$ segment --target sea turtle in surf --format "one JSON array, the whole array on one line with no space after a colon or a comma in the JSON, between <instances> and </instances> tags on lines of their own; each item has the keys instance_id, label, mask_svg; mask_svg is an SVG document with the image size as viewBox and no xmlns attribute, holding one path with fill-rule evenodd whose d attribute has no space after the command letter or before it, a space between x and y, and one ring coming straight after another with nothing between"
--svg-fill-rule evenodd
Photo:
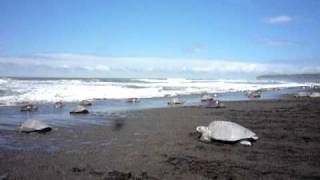
<instances>
[{"instance_id":1,"label":"sea turtle in surf","mask_svg":"<svg viewBox=\"0 0 320 180\"><path fill-rule=\"evenodd\" d=\"M210 142L211 140L215 140L229 142L240 142L241 144L250 146L251 144L250 140L258 140L258 136L255 133L248 129L236 123L228 121L213 121L208 125L210 126L198 126L196 129L197 132L201 133L201 135L200 140L204 142Z\"/></svg>"},{"instance_id":2,"label":"sea turtle in surf","mask_svg":"<svg viewBox=\"0 0 320 180\"><path fill-rule=\"evenodd\" d=\"M184 101L180 100L180 98L178 97L174 97L170 98L170 100L168 101L168 105L180 105L184 104Z\"/></svg>"},{"instance_id":3,"label":"sea turtle in surf","mask_svg":"<svg viewBox=\"0 0 320 180\"><path fill-rule=\"evenodd\" d=\"M34 132L42 132L42 133L50 131L52 128L47 124L42 121L34 119L30 119L26 121L18 128L18 131L27 133Z\"/></svg>"},{"instance_id":4,"label":"sea turtle in surf","mask_svg":"<svg viewBox=\"0 0 320 180\"><path fill-rule=\"evenodd\" d=\"M208 94L204 94L201 98L201 102L206 102L215 100L213 98L213 97Z\"/></svg>"},{"instance_id":5,"label":"sea turtle in surf","mask_svg":"<svg viewBox=\"0 0 320 180\"><path fill-rule=\"evenodd\" d=\"M138 98L128 98L127 101L129 103L139 103L140 101L140 99Z\"/></svg>"},{"instance_id":6,"label":"sea turtle in surf","mask_svg":"<svg viewBox=\"0 0 320 180\"><path fill-rule=\"evenodd\" d=\"M70 112L70 114L86 114L90 112L83 106L79 105L78 105L75 109Z\"/></svg>"},{"instance_id":7,"label":"sea turtle in surf","mask_svg":"<svg viewBox=\"0 0 320 180\"><path fill-rule=\"evenodd\" d=\"M88 100L83 100L81 101L80 101L79 105L84 106L90 106L93 104Z\"/></svg>"},{"instance_id":8,"label":"sea turtle in surf","mask_svg":"<svg viewBox=\"0 0 320 180\"><path fill-rule=\"evenodd\" d=\"M54 104L55 108L62 108L64 105L62 101L59 101Z\"/></svg>"},{"instance_id":9,"label":"sea turtle in surf","mask_svg":"<svg viewBox=\"0 0 320 180\"><path fill-rule=\"evenodd\" d=\"M20 111L22 112L26 111L33 112L31 111L36 111L38 108L36 105L28 103L28 104L25 105L21 107Z\"/></svg>"},{"instance_id":10,"label":"sea turtle in surf","mask_svg":"<svg viewBox=\"0 0 320 180\"><path fill-rule=\"evenodd\" d=\"M253 91L246 91L245 94L248 98L260 98L262 93L262 91L260 90L257 90Z\"/></svg>"}]
</instances>

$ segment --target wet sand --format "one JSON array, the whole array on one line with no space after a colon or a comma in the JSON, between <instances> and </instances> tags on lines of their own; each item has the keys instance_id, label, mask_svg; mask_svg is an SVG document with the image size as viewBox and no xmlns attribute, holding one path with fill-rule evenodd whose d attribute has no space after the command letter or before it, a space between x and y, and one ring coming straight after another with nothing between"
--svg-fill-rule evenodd
<instances>
[{"instance_id":1,"label":"wet sand","mask_svg":"<svg viewBox=\"0 0 320 180\"><path fill-rule=\"evenodd\" d=\"M286 99L276 100L225 102L227 108L223 109L188 107L164 108L129 112L124 116L111 118L111 123L96 125L82 125L56 129L46 134L39 134L35 133L23 134L12 131L0 131L0 179L119 179L320 179L320 99L301 98L297 100ZM240 124L256 132L260 139L250 147L237 144L226 144L221 142L203 143L198 140L198 134L194 132L197 125L206 125L213 120L229 120Z\"/></svg>"}]
</instances>

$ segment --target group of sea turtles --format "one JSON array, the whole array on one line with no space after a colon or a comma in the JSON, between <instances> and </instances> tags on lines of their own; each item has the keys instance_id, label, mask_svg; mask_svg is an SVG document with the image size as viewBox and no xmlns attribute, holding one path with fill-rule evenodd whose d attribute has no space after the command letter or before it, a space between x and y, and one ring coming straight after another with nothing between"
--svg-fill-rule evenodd
<instances>
[{"instance_id":1,"label":"group of sea turtles","mask_svg":"<svg viewBox=\"0 0 320 180\"><path fill-rule=\"evenodd\" d=\"M200 99L202 104L201 103L200 107L211 108L225 108L225 104L218 100L213 99L217 97L217 95L215 94L212 96L208 94L203 94ZM182 100L177 96L173 96L175 97L171 97L168 102L168 105L181 105L185 103L186 102Z\"/></svg>"},{"instance_id":2,"label":"group of sea turtles","mask_svg":"<svg viewBox=\"0 0 320 180\"><path fill-rule=\"evenodd\" d=\"M205 142L209 142L213 140L227 142L238 142L243 145L251 146L252 142L258 140L258 136L252 131L236 123L228 121L213 121L207 126L200 126L196 127L196 132L201 133L200 141ZM51 130L51 127L47 124L39 120L31 119L24 122L18 129L19 131L24 132L46 132ZM214 99L216 95L213 97L208 94L204 94L201 98L201 102L206 103L205 107L210 108L212 107L217 108L223 108L226 106L219 101ZM70 114L79 113L90 113L85 107L93 104L87 100L82 100L79 104L75 109L70 112ZM297 94L296 93L295 97L320 97L320 92L301 92ZM168 102L168 105L177 105L186 103L176 96L177 97L171 97ZM27 104L21 107L21 111L37 111L37 106L32 104ZM251 98L256 98L261 96L261 91L249 91L245 92L245 95ZM131 98L127 99L127 103L136 103L140 102L140 99L136 98ZM60 101L55 103L55 108L60 108L64 106L63 102Z\"/></svg>"},{"instance_id":3,"label":"group of sea turtles","mask_svg":"<svg viewBox=\"0 0 320 180\"><path fill-rule=\"evenodd\" d=\"M34 119L30 119L26 121L18 128L18 131L23 132L29 133L32 132L37 132L44 133L49 131L52 129L49 125L44 122L40 120ZM70 114L84 114L89 113L85 106L90 106L93 104L89 101L87 100L84 100L80 101L79 105L75 107L71 112L70 110ZM37 110L38 109L36 105L29 103L23 106L22 106L20 110L23 111L32 112ZM61 101L59 101L54 104L55 108L62 108L64 105L65 104Z\"/></svg>"},{"instance_id":4,"label":"group of sea turtles","mask_svg":"<svg viewBox=\"0 0 320 180\"><path fill-rule=\"evenodd\" d=\"M206 142L210 142L212 140L224 141L229 142L234 142L238 141L244 145L251 145L251 140L257 140L258 136L250 130L240 125L233 122L227 121L213 121L207 126L200 126L196 127L196 131L201 134L200 141ZM29 119L22 124L18 129L21 132L27 132L25 133L34 132L42 132L42 133L50 131L52 128L47 124L42 121L34 119ZM225 105L219 101L215 101L214 98L216 95L213 97L205 93L201 98L201 102L207 103L207 107L211 107L220 108L225 107ZM90 106L93 104L87 100L82 100L69 114L82 113L89 113L85 106ZM172 97L168 102L169 105L175 105L185 103L178 97ZM36 111L37 107L32 104L28 104L21 107L21 111ZM126 101L129 103L137 103L141 101L137 98L131 98ZM60 101L54 104L56 108L62 108L64 105L64 103Z\"/></svg>"}]
</instances>

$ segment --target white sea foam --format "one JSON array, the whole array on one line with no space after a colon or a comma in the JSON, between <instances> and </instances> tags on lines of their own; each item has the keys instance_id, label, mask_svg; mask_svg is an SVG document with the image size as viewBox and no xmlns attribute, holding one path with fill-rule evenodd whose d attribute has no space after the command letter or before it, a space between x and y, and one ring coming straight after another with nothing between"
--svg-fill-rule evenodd
<instances>
[{"instance_id":1,"label":"white sea foam","mask_svg":"<svg viewBox=\"0 0 320 180\"><path fill-rule=\"evenodd\" d=\"M42 102L55 102L60 100L65 101L77 101L85 99L122 99L134 97L143 98L162 97L166 95L179 95L198 94L206 92L211 93L235 92L237 91L254 90L263 88L285 88L307 86L311 86L314 84L297 83L256 81L214 80L199 80L177 79L137 79L124 81L124 80L111 79L106 81L97 79L78 79L74 80L68 79L50 79L46 80L28 79L0 79L0 89L10 91L10 93L0 95L0 104L11 105L27 101Z\"/></svg>"},{"instance_id":2,"label":"white sea foam","mask_svg":"<svg viewBox=\"0 0 320 180\"><path fill-rule=\"evenodd\" d=\"M0 84L8 83L7 82L7 80L1 79L0 80Z\"/></svg>"}]
</instances>

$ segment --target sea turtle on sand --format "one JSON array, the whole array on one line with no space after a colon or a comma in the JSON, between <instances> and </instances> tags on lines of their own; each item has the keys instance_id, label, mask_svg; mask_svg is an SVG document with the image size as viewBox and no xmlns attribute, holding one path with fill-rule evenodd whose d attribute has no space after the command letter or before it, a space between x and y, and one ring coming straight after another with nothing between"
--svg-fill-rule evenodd
<instances>
[{"instance_id":1,"label":"sea turtle on sand","mask_svg":"<svg viewBox=\"0 0 320 180\"><path fill-rule=\"evenodd\" d=\"M211 101L209 102L204 106L207 108L225 108L226 107L225 104L218 100L217 100L214 102Z\"/></svg>"},{"instance_id":2,"label":"sea turtle on sand","mask_svg":"<svg viewBox=\"0 0 320 180\"><path fill-rule=\"evenodd\" d=\"M185 103L181 100L180 99L179 97L173 97L168 101L168 105L180 105Z\"/></svg>"},{"instance_id":3,"label":"sea turtle on sand","mask_svg":"<svg viewBox=\"0 0 320 180\"><path fill-rule=\"evenodd\" d=\"M201 98L201 101L204 102L213 101L214 100L213 97L208 94L204 94Z\"/></svg>"},{"instance_id":4,"label":"sea turtle on sand","mask_svg":"<svg viewBox=\"0 0 320 180\"><path fill-rule=\"evenodd\" d=\"M25 111L36 111L38 109L36 105L32 104L28 103L30 104L27 104L21 107L20 111L24 112Z\"/></svg>"},{"instance_id":5,"label":"sea turtle on sand","mask_svg":"<svg viewBox=\"0 0 320 180\"><path fill-rule=\"evenodd\" d=\"M304 97L309 97L310 95L310 93L308 92L299 92L293 96L297 97L295 98Z\"/></svg>"},{"instance_id":6,"label":"sea turtle on sand","mask_svg":"<svg viewBox=\"0 0 320 180\"><path fill-rule=\"evenodd\" d=\"M252 143L248 140L258 140L258 136L255 133L248 129L236 123L228 121L212 121L207 127L205 126L198 126L196 129L197 132L201 133L201 135L200 140L204 142L209 142L212 140L224 141L229 142L240 142L241 144L250 146L251 144Z\"/></svg>"},{"instance_id":7,"label":"sea turtle on sand","mask_svg":"<svg viewBox=\"0 0 320 180\"><path fill-rule=\"evenodd\" d=\"M18 131L27 133L34 132L47 132L51 130L52 128L50 126L43 122L39 120L34 119L30 119L26 121L18 128Z\"/></svg>"},{"instance_id":8,"label":"sea turtle on sand","mask_svg":"<svg viewBox=\"0 0 320 180\"><path fill-rule=\"evenodd\" d=\"M79 105L84 106L90 106L93 104L89 101L87 100L84 100L80 101Z\"/></svg>"},{"instance_id":9,"label":"sea turtle on sand","mask_svg":"<svg viewBox=\"0 0 320 180\"><path fill-rule=\"evenodd\" d=\"M140 99L138 98L128 98L127 101L129 103L139 103L140 101Z\"/></svg>"},{"instance_id":10,"label":"sea turtle on sand","mask_svg":"<svg viewBox=\"0 0 320 180\"><path fill-rule=\"evenodd\" d=\"M319 98L320 97L320 93L318 92L313 92L308 96L311 98Z\"/></svg>"},{"instance_id":11,"label":"sea turtle on sand","mask_svg":"<svg viewBox=\"0 0 320 180\"><path fill-rule=\"evenodd\" d=\"M78 105L74 110L69 113L72 114L86 114L90 112L83 106L79 105Z\"/></svg>"}]
</instances>

